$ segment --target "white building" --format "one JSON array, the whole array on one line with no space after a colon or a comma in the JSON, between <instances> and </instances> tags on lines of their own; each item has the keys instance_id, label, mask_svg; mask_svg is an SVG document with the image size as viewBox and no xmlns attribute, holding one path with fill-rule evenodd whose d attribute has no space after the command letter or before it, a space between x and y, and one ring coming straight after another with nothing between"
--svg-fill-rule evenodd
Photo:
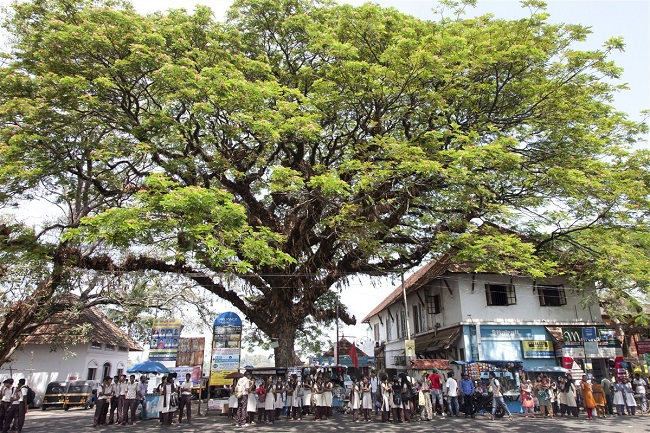
<instances>
[{"instance_id":1,"label":"white building","mask_svg":"<svg viewBox=\"0 0 650 433\"><path fill-rule=\"evenodd\" d=\"M45 325L41 326L33 333L26 338L24 343L12 354L11 360L0 367L0 380L12 376L16 380L25 377L27 385L36 392L36 403L39 405L48 383L53 381L76 380L99 380L106 376L113 376L126 372L130 351L143 351L140 346L96 308L92 307L84 310L73 320L68 319L62 314L57 314ZM91 326L88 332L79 334L83 326Z\"/></svg>"},{"instance_id":2,"label":"white building","mask_svg":"<svg viewBox=\"0 0 650 433\"><path fill-rule=\"evenodd\" d=\"M377 364L386 369L406 369L405 342L407 335L407 317L411 338L415 343L416 358L468 361L521 361L528 367L541 367L559 365L561 356L571 356L577 359L584 358L584 341L564 341L564 335L582 334L582 327L596 327L598 335L607 335L594 291L577 291L562 277L534 280L526 276L504 275L474 272L471 265L452 262L448 255L443 255L417 271L405 281L408 315L405 308L402 286L398 287L361 321L370 325L375 333ZM598 352L590 355L596 376L607 368L607 359L616 356L615 344L603 337L598 343Z\"/></svg>"}]
</instances>

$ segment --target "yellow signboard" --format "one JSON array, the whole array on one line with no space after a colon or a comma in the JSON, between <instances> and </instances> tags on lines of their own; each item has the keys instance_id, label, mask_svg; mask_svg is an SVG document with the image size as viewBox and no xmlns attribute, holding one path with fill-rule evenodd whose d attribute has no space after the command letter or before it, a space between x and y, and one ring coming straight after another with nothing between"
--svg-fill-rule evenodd
<instances>
[{"instance_id":1,"label":"yellow signboard","mask_svg":"<svg viewBox=\"0 0 650 433\"><path fill-rule=\"evenodd\" d=\"M553 342L546 340L522 340L523 358L552 358L555 356Z\"/></svg>"},{"instance_id":2,"label":"yellow signboard","mask_svg":"<svg viewBox=\"0 0 650 433\"><path fill-rule=\"evenodd\" d=\"M405 340L405 355L408 357L415 357L415 341L413 340Z\"/></svg>"}]
</instances>

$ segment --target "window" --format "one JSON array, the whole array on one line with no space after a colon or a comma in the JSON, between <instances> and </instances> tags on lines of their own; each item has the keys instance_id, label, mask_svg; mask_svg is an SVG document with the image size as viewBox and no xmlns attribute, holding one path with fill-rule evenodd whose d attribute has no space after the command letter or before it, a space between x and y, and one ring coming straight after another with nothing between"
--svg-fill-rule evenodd
<instances>
[{"instance_id":1,"label":"window","mask_svg":"<svg viewBox=\"0 0 650 433\"><path fill-rule=\"evenodd\" d=\"M403 338L405 337L407 333L406 322L406 314L404 310L402 310L397 314L396 318L398 323L397 330L397 338Z\"/></svg>"},{"instance_id":2,"label":"window","mask_svg":"<svg viewBox=\"0 0 650 433\"><path fill-rule=\"evenodd\" d=\"M95 380L96 373L97 369L96 367L91 367L93 368L88 368L87 379L85 380Z\"/></svg>"},{"instance_id":3,"label":"window","mask_svg":"<svg viewBox=\"0 0 650 433\"><path fill-rule=\"evenodd\" d=\"M117 370L117 375L119 376L123 375L124 371L121 367L120 369Z\"/></svg>"},{"instance_id":4,"label":"window","mask_svg":"<svg viewBox=\"0 0 650 433\"><path fill-rule=\"evenodd\" d=\"M379 324L375 324L374 327L374 338L375 342L379 342L380 339Z\"/></svg>"},{"instance_id":5,"label":"window","mask_svg":"<svg viewBox=\"0 0 650 433\"><path fill-rule=\"evenodd\" d=\"M111 375L111 365L109 362L105 362L107 363L104 363L103 368L102 380L106 377L110 377Z\"/></svg>"},{"instance_id":6,"label":"window","mask_svg":"<svg viewBox=\"0 0 650 433\"><path fill-rule=\"evenodd\" d=\"M106 344L105 347L106 350L113 351L115 350L115 345L110 344Z\"/></svg>"},{"instance_id":7,"label":"window","mask_svg":"<svg viewBox=\"0 0 650 433\"><path fill-rule=\"evenodd\" d=\"M458 360L465 360L465 352L464 348L459 348L458 351Z\"/></svg>"},{"instance_id":8,"label":"window","mask_svg":"<svg viewBox=\"0 0 650 433\"><path fill-rule=\"evenodd\" d=\"M486 290L487 306L503 306L512 305L516 304L516 298L515 289L513 285L507 284L485 284Z\"/></svg>"},{"instance_id":9,"label":"window","mask_svg":"<svg viewBox=\"0 0 650 433\"><path fill-rule=\"evenodd\" d=\"M553 286L547 285L537 287L539 295L540 306L561 306L567 304L565 291L563 285L555 285Z\"/></svg>"},{"instance_id":10,"label":"window","mask_svg":"<svg viewBox=\"0 0 650 433\"><path fill-rule=\"evenodd\" d=\"M390 311L389 314L386 318L386 340L389 341L392 339L391 330L392 332L391 325Z\"/></svg>"},{"instance_id":11,"label":"window","mask_svg":"<svg viewBox=\"0 0 650 433\"><path fill-rule=\"evenodd\" d=\"M420 320L420 316L419 312L421 311L418 305L413 305L413 313L414 333L417 334L421 332L422 332Z\"/></svg>"},{"instance_id":12,"label":"window","mask_svg":"<svg viewBox=\"0 0 650 433\"><path fill-rule=\"evenodd\" d=\"M427 301L427 313L430 314L438 314L441 312L441 308L440 295L430 295L426 297Z\"/></svg>"},{"instance_id":13,"label":"window","mask_svg":"<svg viewBox=\"0 0 650 433\"><path fill-rule=\"evenodd\" d=\"M124 346L118 346L118 351L123 352L128 352L128 348Z\"/></svg>"},{"instance_id":14,"label":"window","mask_svg":"<svg viewBox=\"0 0 650 433\"><path fill-rule=\"evenodd\" d=\"M101 349L102 347L101 343L97 342L91 342L91 348L94 349Z\"/></svg>"}]
</instances>

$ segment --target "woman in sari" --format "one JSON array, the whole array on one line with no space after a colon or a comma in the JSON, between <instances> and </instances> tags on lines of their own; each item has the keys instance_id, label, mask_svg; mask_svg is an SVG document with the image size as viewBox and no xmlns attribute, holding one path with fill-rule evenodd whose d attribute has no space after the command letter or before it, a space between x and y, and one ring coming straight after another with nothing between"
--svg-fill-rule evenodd
<instances>
[{"instance_id":1,"label":"woman in sari","mask_svg":"<svg viewBox=\"0 0 650 433\"><path fill-rule=\"evenodd\" d=\"M589 382L586 375L582 375L581 390L583 399L583 403L586 414L587 412L588 419L593 419L593 412L596 406L596 404L593 396L591 384Z\"/></svg>"},{"instance_id":2,"label":"woman in sari","mask_svg":"<svg viewBox=\"0 0 650 433\"><path fill-rule=\"evenodd\" d=\"M596 406L597 415L604 418L606 417L605 413L606 401L606 395L604 389L602 385L598 383L594 383L592 386L592 392L593 396Z\"/></svg>"}]
</instances>

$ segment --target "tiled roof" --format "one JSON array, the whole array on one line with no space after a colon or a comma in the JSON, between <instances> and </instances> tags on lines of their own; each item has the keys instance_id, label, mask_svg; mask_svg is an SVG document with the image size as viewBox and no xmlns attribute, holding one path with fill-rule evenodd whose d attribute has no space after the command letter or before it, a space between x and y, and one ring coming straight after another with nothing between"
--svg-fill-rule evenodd
<instances>
[{"instance_id":1,"label":"tiled roof","mask_svg":"<svg viewBox=\"0 0 650 433\"><path fill-rule=\"evenodd\" d=\"M341 338L339 341L338 349L339 356L348 355L352 344L350 341L345 338ZM324 357L334 357L334 347L331 347L328 351L323 354ZM367 356L367 354L357 347L357 356Z\"/></svg>"},{"instance_id":2,"label":"tiled roof","mask_svg":"<svg viewBox=\"0 0 650 433\"><path fill-rule=\"evenodd\" d=\"M117 326L105 315L95 307L90 307L82 310L79 314L71 318L69 314L63 313L57 313L44 324L40 326L33 332L25 337L24 344L59 344L71 341L80 336L83 342L88 342L93 341L125 347L132 351L142 351L143 349L125 332ZM90 331L85 335L81 335L81 328L77 331L75 328L87 324L91 325Z\"/></svg>"}]
</instances>

